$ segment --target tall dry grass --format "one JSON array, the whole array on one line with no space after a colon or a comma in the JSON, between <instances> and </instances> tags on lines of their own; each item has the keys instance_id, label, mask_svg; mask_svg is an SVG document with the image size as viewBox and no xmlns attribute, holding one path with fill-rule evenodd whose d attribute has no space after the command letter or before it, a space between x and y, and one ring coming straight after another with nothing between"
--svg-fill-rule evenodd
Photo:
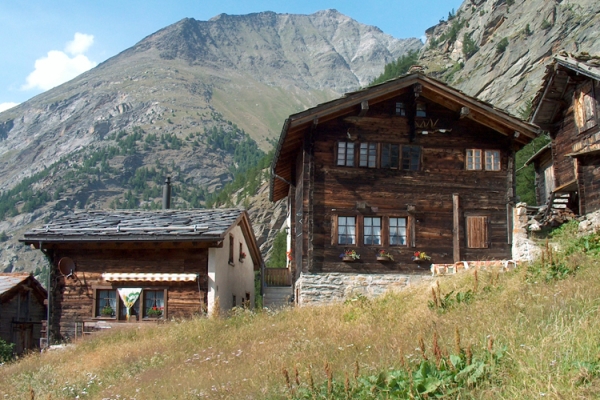
<instances>
[{"instance_id":1,"label":"tall dry grass","mask_svg":"<svg viewBox=\"0 0 600 400\"><path fill-rule=\"evenodd\" d=\"M600 393L600 279L596 257L578 253L570 262L578 264L577 272L561 280L538 279L526 265L513 272L498 274L494 271L467 272L371 300L359 298L346 304L288 309L276 313L239 311L229 318L200 319L171 322L165 325L115 331L78 342L62 350L30 355L18 361L0 367L0 398L29 399L33 393L36 399L86 398L91 399L194 399L199 398L252 399L287 398L294 387L321 383L333 378L342 382L357 374L370 375L392 368L401 368L413 359L423 357L420 351L424 347L426 357L435 358L435 352L452 353L457 346L477 352L484 351L493 337L493 346L506 347L507 353L488 381L463 393L463 398L516 399L548 398L553 399L591 398ZM445 308L427 306L432 300L432 284L440 296L477 290L469 303L455 303Z\"/></svg>"}]
</instances>

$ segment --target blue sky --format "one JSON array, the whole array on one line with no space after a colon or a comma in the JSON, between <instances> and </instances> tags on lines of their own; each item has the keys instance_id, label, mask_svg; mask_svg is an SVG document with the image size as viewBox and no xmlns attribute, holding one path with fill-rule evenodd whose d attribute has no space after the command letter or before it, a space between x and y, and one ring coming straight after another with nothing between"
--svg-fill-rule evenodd
<instances>
[{"instance_id":1,"label":"blue sky","mask_svg":"<svg viewBox=\"0 0 600 400\"><path fill-rule=\"evenodd\" d=\"M458 9L462 0L293 0L181 0L177 1L139 0L104 0L100 1L74 0L34 0L20 1L0 0L0 66L0 111L11 105L17 104L70 79L88 69L130 47L145 37L160 29L187 17L205 21L221 13L238 15L264 11L295 14L310 14L320 10L332 8L364 24L377 26L383 31L397 38L423 37L425 30L447 16L449 11Z\"/></svg>"}]
</instances>

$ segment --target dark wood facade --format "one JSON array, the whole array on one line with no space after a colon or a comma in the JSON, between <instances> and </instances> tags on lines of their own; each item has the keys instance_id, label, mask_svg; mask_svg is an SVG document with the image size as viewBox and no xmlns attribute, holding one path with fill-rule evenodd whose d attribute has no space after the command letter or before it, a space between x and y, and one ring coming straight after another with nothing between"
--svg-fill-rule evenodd
<instances>
[{"instance_id":1,"label":"dark wood facade","mask_svg":"<svg viewBox=\"0 0 600 400\"><path fill-rule=\"evenodd\" d=\"M272 201L287 196L292 218L291 232L295 277L303 273L418 273L424 271L412 261L415 251L424 251L437 263L450 263L461 260L506 259L511 257L512 207L514 200L514 153L537 134L536 128L450 88L440 82L420 74L413 74L345 97L292 116L286 121L273 164ZM353 250L361 256L359 260L345 262L339 257L346 250ZM377 261L377 252L382 249L392 254L394 261Z\"/></svg>"},{"instance_id":2,"label":"dark wood facade","mask_svg":"<svg viewBox=\"0 0 600 400\"><path fill-rule=\"evenodd\" d=\"M73 338L82 334L86 324L109 326L123 322L146 323L177 318L186 318L211 312L217 297L221 298L220 307L224 310L237 306L252 306L254 302L254 273L262 266L262 259L246 211L234 209L217 210L167 210L151 212L126 210L110 212L101 211L85 212L63 217L42 228L27 232L23 241L43 251L51 265L51 287L49 295L50 315L50 327L53 341ZM133 306L128 307L123 298L130 291L135 291Z\"/></svg>"},{"instance_id":3,"label":"dark wood facade","mask_svg":"<svg viewBox=\"0 0 600 400\"><path fill-rule=\"evenodd\" d=\"M564 54L556 57L548 67L540 90L534 100L534 113L531 120L548 132L552 140L551 154L554 182L554 193L570 193L573 212L580 214L586 214L600 209L600 192L598 188L600 184L600 127L599 123L600 105L600 63L586 55L581 57ZM536 169L541 173L544 160L541 156L536 162Z\"/></svg>"},{"instance_id":4,"label":"dark wood facade","mask_svg":"<svg viewBox=\"0 0 600 400\"><path fill-rule=\"evenodd\" d=\"M47 292L35 278L30 273L0 273L0 339L15 345L13 351L17 354L39 347L42 336L42 321L47 319L47 309L45 303L47 296Z\"/></svg>"}]
</instances>

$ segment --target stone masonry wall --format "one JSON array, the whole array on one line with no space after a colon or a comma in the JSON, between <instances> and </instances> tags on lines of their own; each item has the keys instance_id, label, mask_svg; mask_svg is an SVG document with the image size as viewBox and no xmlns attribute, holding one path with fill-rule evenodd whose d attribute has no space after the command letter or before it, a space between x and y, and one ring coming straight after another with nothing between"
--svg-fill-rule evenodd
<instances>
[{"instance_id":1,"label":"stone masonry wall","mask_svg":"<svg viewBox=\"0 0 600 400\"><path fill-rule=\"evenodd\" d=\"M331 303L340 302L353 297L359 294L369 297L376 297L388 291L398 291L415 282L432 279L431 276L399 274L351 274L337 273L305 274L303 273L297 281L296 286L298 297L297 301L299 305L326 304Z\"/></svg>"}]
</instances>

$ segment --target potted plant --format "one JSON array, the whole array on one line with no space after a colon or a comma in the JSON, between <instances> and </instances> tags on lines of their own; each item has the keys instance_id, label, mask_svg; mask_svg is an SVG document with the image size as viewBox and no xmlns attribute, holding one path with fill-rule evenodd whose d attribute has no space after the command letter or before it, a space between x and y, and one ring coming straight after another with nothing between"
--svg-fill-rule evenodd
<instances>
[{"instance_id":1,"label":"potted plant","mask_svg":"<svg viewBox=\"0 0 600 400\"><path fill-rule=\"evenodd\" d=\"M246 253L245 252L241 252L239 256L239 262L243 262L246 257Z\"/></svg>"},{"instance_id":2,"label":"potted plant","mask_svg":"<svg viewBox=\"0 0 600 400\"><path fill-rule=\"evenodd\" d=\"M384 249L379 249L376 257L377 261L394 261L394 259L392 255Z\"/></svg>"},{"instance_id":3,"label":"potted plant","mask_svg":"<svg viewBox=\"0 0 600 400\"><path fill-rule=\"evenodd\" d=\"M340 254L340 259L341 257L343 261L348 262L352 262L356 260L360 259L360 255L353 249L349 250L348 249L343 252L345 253Z\"/></svg>"},{"instance_id":4,"label":"potted plant","mask_svg":"<svg viewBox=\"0 0 600 400\"><path fill-rule=\"evenodd\" d=\"M419 265L424 264L431 264L431 257L428 255L423 251L416 251L412 257L412 261Z\"/></svg>"},{"instance_id":5,"label":"potted plant","mask_svg":"<svg viewBox=\"0 0 600 400\"><path fill-rule=\"evenodd\" d=\"M110 317L114 316L114 312L113 308L109 305L105 305L101 310L100 314L104 317Z\"/></svg>"},{"instance_id":6,"label":"potted plant","mask_svg":"<svg viewBox=\"0 0 600 400\"><path fill-rule=\"evenodd\" d=\"M162 317L163 311L161 308L157 307L151 307L146 310L146 316L149 318L158 318Z\"/></svg>"}]
</instances>

